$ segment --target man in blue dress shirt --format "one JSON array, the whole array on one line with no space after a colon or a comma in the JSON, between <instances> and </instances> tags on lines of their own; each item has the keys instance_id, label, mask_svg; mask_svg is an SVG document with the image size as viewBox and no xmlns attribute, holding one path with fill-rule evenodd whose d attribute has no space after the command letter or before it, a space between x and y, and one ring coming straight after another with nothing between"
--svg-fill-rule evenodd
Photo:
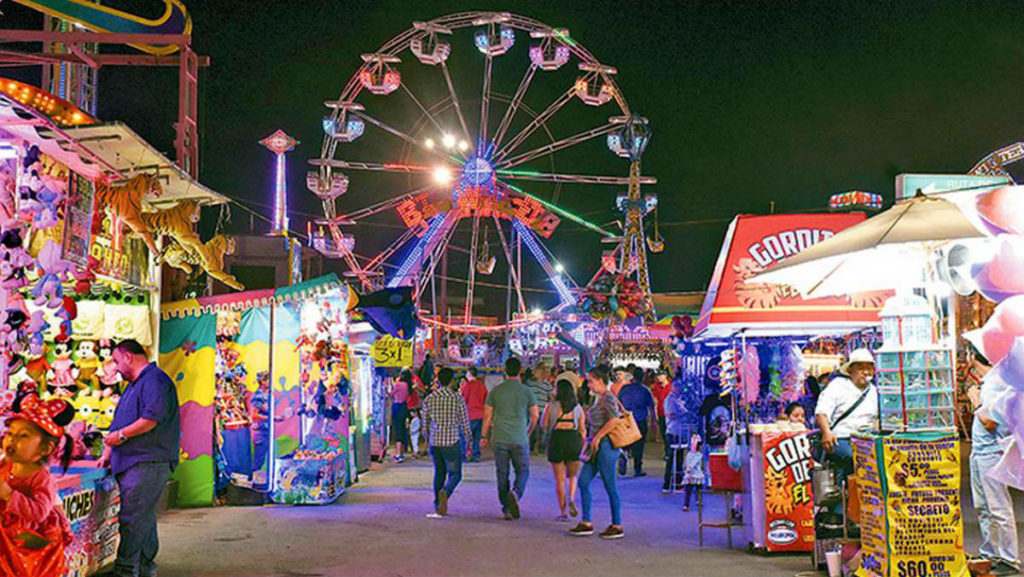
<instances>
[{"instance_id":1,"label":"man in blue dress shirt","mask_svg":"<svg viewBox=\"0 0 1024 577\"><path fill-rule=\"evenodd\" d=\"M121 505L119 516L120 541L113 574L118 577L140 576L145 577L156 575L155 558L159 548L156 516L158 503L168 477L179 460L180 420L177 393L172 381L166 373L149 360L143 347L136 340L124 340L113 350L113 358L122 377L129 382L118 404L105 443L107 447L102 462L109 465L119 486Z\"/></svg>"}]
</instances>

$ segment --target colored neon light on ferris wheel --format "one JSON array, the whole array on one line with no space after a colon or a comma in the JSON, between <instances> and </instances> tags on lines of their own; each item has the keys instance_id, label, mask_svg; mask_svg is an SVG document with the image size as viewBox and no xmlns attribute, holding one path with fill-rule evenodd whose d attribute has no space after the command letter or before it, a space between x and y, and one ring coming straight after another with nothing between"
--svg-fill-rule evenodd
<instances>
[{"instance_id":1,"label":"colored neon light on ferris wheel","mask_svg":"<svg viewBox=\"0 0 1024 577\"><path fill-rule=\"evenodd\" d=\"M553 284L563 303L575 305L577 300L563 280L561 276L551 264L532 230L531 230L519 220L513 220L513 224L517 233L523 240L529 250L536 260L542 267L548 275L551 282Z\"/></svg>"},{"instance_id":2,"label":"colored neon light on ferris wheel","mask_svg":"<svg viewBox=\"0 0 1024 577\"><path fill-rule=\"evenodd\" d=\"M426 248L433 245L440 231L444 230L444 226L448 213L443 212L433 217L428 226L427 230L419 240L413 249L406 257L395 274L387 284L387 288L395 288L399 286L417 264L421 262L424 252Z\"/></svg>"}]
</instances>

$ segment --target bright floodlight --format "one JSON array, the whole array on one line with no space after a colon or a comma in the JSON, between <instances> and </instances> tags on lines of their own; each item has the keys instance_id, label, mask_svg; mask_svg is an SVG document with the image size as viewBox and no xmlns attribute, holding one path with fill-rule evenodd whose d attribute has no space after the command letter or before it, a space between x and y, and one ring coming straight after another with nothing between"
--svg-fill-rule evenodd
<instances>
[{"instance_id":1,"label":"bright floodlight","mask_svg":"<svg viewBox=\"0 0 1024 577\"><path fill-rule=\"evenodd\" d=\"M436 168L433 173L433 177L435 181L439 184L449 184L452 178L452 174L449 168L442 166Z\"/></svg>"},{"instance_id":2,"label":"bright floodlight","mask_svg":"<svg viewBox=\"0 0 1024 577\"><path fill-rule=\"evenodd\" d=\"M560 263L556 263L554 266L554 270L558 273L563 273L565 269L564 270L564 266Z\"/></svg>"},{"instance_id":3,"label":"bright floodlight","mask_svg":"<svg viewBox=\"0 0 1024 577\"><path fill-rule=\"evenodd\" d=\"M447 148L451 148L456 145L456 140L454 136L449 134L444 134L442 140L443 145Z\"/></svg>"},{"instance_id":4,"label":"bright floodlight","mask_svg":"<svg viewBox=\"0 0 1024 577\"><path fill-rule=\"evenodd\" d=\"M537 308L533 309L532 313L534 316L538 316L542 315L542 311L540 308Z\"/></svg>"},{"instance_id":5,"label":"bright floodlight","mask_svg":"<svg viewBox=\"0 0 1024 577\"><path fill-rule=\"evenodd\" d=\"M464 140L460 140L458 144L458 147L460 151L465 151L469 148L469 144Z\"/></svg>"},{"instance_id":6,"label":"bright floodlight","mask_svg":"<svg viewBox=\"0 0 1024 577\"><path fill-rule=\"evenodd\" d=\"M433 148L435 144L432 138L427 138L424 143L424 144L428 149L432 149Z\"/></svg>"}]
</instances>

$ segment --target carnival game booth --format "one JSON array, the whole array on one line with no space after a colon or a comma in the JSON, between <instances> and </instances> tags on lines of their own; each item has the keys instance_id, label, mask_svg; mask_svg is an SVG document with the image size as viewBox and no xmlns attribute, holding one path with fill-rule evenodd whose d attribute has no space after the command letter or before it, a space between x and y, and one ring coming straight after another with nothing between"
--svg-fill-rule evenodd
<instances>
[{"instance_id":1,"label":"carnival game booth","mask_svg":"<svg viewBox=\"0 0 1024 577\"><path fill-rule=\"evenodd\" d=\"M822 338L838 344L841 349L872 345L885 293L865 293L818 299L804 299L791 287L750 282L750 278L767 267L864 220L864 214L787 214L765 216L740 215L730 223L695 330L695 340L731 341L720 362L721 402L731 411L733 436L749 448L749 456L743 460L740 479L728 474L725 454L710 455L710 488L743 492L745 529L751 547L768 552L813 551L815 539L810 471L812 460L805 427L775 423L787 403L800 402L811 416L815 405L806 385L809 371L820 371ZM805 362L804 351L814 351L814 362Z\"/></svg>"},{"instance_id":2,"label":"carnival game booth","mask_svg":"<svg viewBox=\"0 0 1024 577\"><path fill-rule=\"evenodd\" d=\"M253 491L276 503L301 504L327 503L336 499L350 481L352 471L349 420L349 355L347 312L348 288L333 274L283 288L248 292L167 303L162 308L163 319L159 362L177 384L182 416L182 456L176 473L179 506L209 506L218 495L222 501L262 502L263 498L251 499Z\"/></svg>"},{"instance_id":3,"label":"carnival game booth","mask_svg":"<svg viewBox=\"0 0 1024 577\"><path fill-rule=\"evenodd\" d=\"M159 339L159 290L158 242L168 249L194 233L194 222L173 209L184 202L193 208L225 200L193 180L122 124L115 153L98 153L94 146L112 148L115 137L94 132L109 128L68 102L35 87L14 80L0 79L0 258L3 262L0 290L0 414L8 410L18 388L68 398L78 411L68 430L73 439L74 462L66 472L54 470L59 495L72 527L74 539L67 549L68 575L90 575L113 560L118 542L117 517L119 498L113 477L95 466L123 385L110 354L118 341L132 338L153 352ZM89 135L75 133L88 128Z\"/></svg>"}]
</instances>

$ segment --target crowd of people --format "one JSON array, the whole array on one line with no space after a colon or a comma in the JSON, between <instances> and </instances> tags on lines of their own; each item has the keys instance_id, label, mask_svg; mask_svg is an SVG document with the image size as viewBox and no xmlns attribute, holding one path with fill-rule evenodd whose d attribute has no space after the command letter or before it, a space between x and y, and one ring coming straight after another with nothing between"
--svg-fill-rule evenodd
<instances>
[{"instance_id":1,"label":"crowd of people","mask_svg":"<svg viewBox=\"0 0 1024 577\"><path fill-rule=\"evenodd\" d=\"M462 463L480 461L482 448L490 448L494 455L499 506L504 520L520 519L519 501L524 497L530 474L530 455L545 454L554 475L559 522L581 517L569 534L585 536L594 534L591 483L599 476L610 503L611 523L599 536L608 540L623 537L618 478L632 468L632 476L645 477L644 452L648 440L664 442L666 461L678 450L678 474L673 477L666 466L664 489L693 488L703 480L703 459L681 454L700 450L700 443L691 440L697 429L685 421L681 382L672 383L666 371L646 371L630 365L610 369L601 365L583 373L570 369L553 368L543 363L526 368L515 356L505 362L503 380L489 389L474 367L457 373L448 367L432 366L415 371L405 368L392 383L391 431L395 464L408 458L429 455L434 465L434 508L426 516L436 519L447 515L449 502L462 477ZM638 440L624 447L615 447L608 435L625 414L631 414L641 434Z\"/></svg>"}]
</instances>

